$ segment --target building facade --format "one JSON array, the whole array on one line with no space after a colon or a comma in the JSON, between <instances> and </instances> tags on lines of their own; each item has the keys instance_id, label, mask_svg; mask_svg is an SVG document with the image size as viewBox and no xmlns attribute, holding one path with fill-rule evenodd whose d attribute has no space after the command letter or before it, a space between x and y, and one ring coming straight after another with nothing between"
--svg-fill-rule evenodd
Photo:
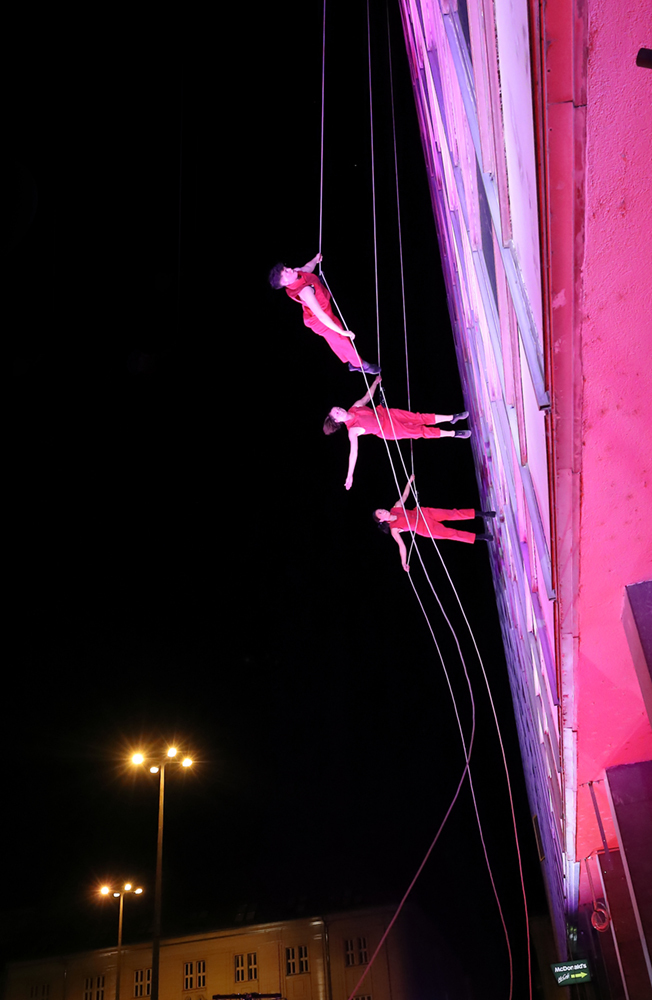
<instances>
[{"instance_id":1,"label":"building facade","mask_svg":"<svg viewBox=\"0 0 652 1000\"><path fill-rule=\"evenodd\" d=\"M437 950L435 937L429 936L426 950L420 942L424 929L413 916L399 922L362 983L356 988L393 913L393 908L378 908L228 929L162 940L160 955L160 1000L209 1000L217 994L279 993L285 1000L347 1000L354 990L358 1000L410 1000L425 979L434 995L447 995L438 989L446 970L438 970L433 958ZM31 961L9 963L7 968L5 1000L115 1000L117 953L116 947ZM151 994L151 943L122 946L120 1000L140 1000ZM459 996L467 996L461 982Z\"/></svg>"},{"instance_id":2,"label":"building facade","mask_svg":"<svg viewBox=\"0 0 652 1000\"><path fill-rule=\"evenodd\" d=\"M560 959L580 954L596 959L601 996L652 998L652 568L650 474L652 466L652 243L649 238L652 200L652 72L637 63L637 50L650 44L652 23L646 0L617 4L596 0L402 0L400 4L461 377L474 430L473 447L482 505L500 511L491 560L530 806Z\"/></svg>"}]
</instances>

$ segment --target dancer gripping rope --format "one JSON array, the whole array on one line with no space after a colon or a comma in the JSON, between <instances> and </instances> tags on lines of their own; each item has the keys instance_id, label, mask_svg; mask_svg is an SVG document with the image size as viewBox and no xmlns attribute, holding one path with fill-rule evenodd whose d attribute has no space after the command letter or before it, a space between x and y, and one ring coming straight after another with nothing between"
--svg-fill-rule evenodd
<instances>
[{"instance_id":1,"label":"dancer gripping rope","mask_svg":"<svg viewBox=\"0 0 652 1000\"><path fill-rule=\"evenodd\" d=\"M314 268L322 259L322 255L318 254L299 269L294 269L279 263L270 272L269 281L274 289L284 288L289 297L302 305L304 324L327 341L332 350L341 361L348 362L349 370L358 372L363 371L369 374L377 374L380 370L380 366L361 360L352 342L356 335L351 331L345 330L332 311L329 291L314 273Z\"/></svg>"},{"instance_id":2,"label":"dancer gripping rope","mask_svg":"<svg viewBox=\"0 0 652 1000\"><path fill-rule=\"evenodd\" d=\"M471 544L478 540L493 541L493 535L489 532L476 533L450 528L440 522L445 521L471 520L477 517L488 518L495 518L495 511L484 511L476 509L444 509L421 507L410 510L403 508L415 476L413 474L408 481L402 495L391 510L379 509L375 510L372 516L383 532L391 534L399 548L403 570L409 571L406 547L401 537L401 532L409 531L425 537L454 540Z\"/></svg>"},{"instance_id":3,"label":"dancer gripping rope","mask_svg":"<svg viewBox=\"0 0 652 1000\"><path fill-rule=\"evenodd\" d=\"M351 487L358 454L358 436L365 434L383 436L387 440L423 438L456 437L465 439L471 436L471 430L454 431L442 430L434 425L446 422L454 423L468 417L468 412L464 411L456 414L443 415L434 413L416 413L399 409L377 406L375 412L369 404L381 379L380 376L374 380L367 393L348 410L338 407L333 407L326 418L323 427L324 433L328 435L346 426L350 443L349 465L345 486L348 491Z\"/></svg>"}]
</instances>

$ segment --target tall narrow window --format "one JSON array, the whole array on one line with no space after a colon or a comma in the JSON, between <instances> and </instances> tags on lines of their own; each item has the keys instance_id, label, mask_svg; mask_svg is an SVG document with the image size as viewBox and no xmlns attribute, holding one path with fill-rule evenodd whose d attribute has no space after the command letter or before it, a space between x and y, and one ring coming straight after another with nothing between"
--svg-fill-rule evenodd
<instances>
[{"instance_id":1,"label":"tall narrow window","mask_svg":"<svg viewBox=\"0 0 652 1000\"><path fill-rule=\"evenodd\" d=\"M245 977L244 960L244 955L234 955L234 978L236 983L244 981Z\"/></svg>"},{"instance_id":2,"label":"tall narrow window","mask_svg":"<svg viewBox=\"0 0 652 1000\"><path fill-rule=\"evenodd\" d=\"M286 975L292 975L296 974L296 950L294 947L286 948Z\"/></svg>"},{"instance_id":3,"label":"tall narrow window","mask_svg":"<svg viewBox=\"0 0 652 1000\"><path fill-rule=\"evenodd\" d=\"M84 1000L93 1000L93 977L86 977L84 984L84 992L83 996Z\"/></svg>"},{"instance_id":4,"label":"tall narrow window","mask_svg":"<svg viewBox=\"0 0 652 1000\"><path fill-rule=\"evenodd\" d=\"M304 946L299 946L298 953L299 963L299 967L298 969L299 973L309 973L308 946L302 945Z\"/></svg>"},{"instance_id":5,"label":"tall narrow window","mask_svg":"<svg viewBox=\"0 0 652 1000\"><path fill-rule=\"evenodd\" d=\"M96 977L95 994L95 1000L104 1000L105 977L102 975Z\"/></svg>"},{"instance_id":6,"label":"tall narrow window","mask_svg":"<svg viewBox=\"0 0 652 1000\"><path fill-rule=\"evenodd\" d=\"M345 945L345 963L346 967L355 965L355 958L354 939L346 939L344 943Z\"/></svg>"},{"instance_id":7,"label":"tall narrow window","mask_svg":"<svg viewBox=\"0 0 652 1000\"><path fill-rule=\"evenodd\" d=\"M256 953L247 953L247 979L250 981L257 980L258 976L257 955Z\"/></svg>"},{"instance_id":8,"label":"tall narrow window","mask_svg":"<svg viewBox=\"0 0 652 1000\"><path fill-rule=\"evenodd\" d=\"M196 988L199 989L205 988L206 982L206 964L205 960L198 960L196 963Z\"/></svg>"},{"instance_id":9,"label":"tall narrow window","mask_svg":"<svg viewBox=\"0 0 652 1000\"><path fill-rule=\"evenodd\" d=\"M134 997L138 998L151 996L151 975L152 971L149 967L148 969L134 970Z\"/></svg>"},{"instance_id":10,"label":"tall narrow window","mask_svg":"<svg viewBox=\"0 0 652 1000\"><path fill-rule=\"evenodd\" d=\"M183 980L184 984L183 988L185 992L194 988L194 971L192 962L186 962L184 965L184 973Z\"/></svg>"},{"instance_id":11,"label":"tall narrow window","mask_svg":"<svg viewBox=\"0 0 652 1000\"><path fill-rule=\"evenodd\" d=\"M368 960L367 941L366 937L358 937L358 958L359 964L367 964Z\"/></svg>"}]
</instances>

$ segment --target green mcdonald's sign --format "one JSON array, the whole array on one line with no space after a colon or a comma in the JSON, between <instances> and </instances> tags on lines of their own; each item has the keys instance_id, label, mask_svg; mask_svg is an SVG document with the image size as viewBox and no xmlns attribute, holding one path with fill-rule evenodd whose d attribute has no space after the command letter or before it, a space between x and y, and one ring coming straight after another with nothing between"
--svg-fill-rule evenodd
<instances>
[{"instance_id":1,"label":"green mcdonald's sign","mask_svg":"<svg viewBox=\"0 0 652 1000\"><path fill-rule=\"evenodd\" d=\"M553 973L559 986L568 986L591 982L591 974L589 964L586 959L578 959L559 963L555 963L551 965Z\"/></svg>"}]
</instances>

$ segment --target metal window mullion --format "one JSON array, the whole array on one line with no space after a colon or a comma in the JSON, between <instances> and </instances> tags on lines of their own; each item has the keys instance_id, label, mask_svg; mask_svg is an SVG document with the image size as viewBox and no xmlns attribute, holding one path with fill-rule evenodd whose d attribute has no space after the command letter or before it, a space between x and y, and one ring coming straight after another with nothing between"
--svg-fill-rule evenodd
<instances>
[{"instance_id":1,"label":"metal window mullion","mask_svg":"<svg viewBox=\"0 0 652 1000\"><path fill-rule=\"evenodd\" d=\"M531 520L533 532L543 571L548 600L556 600L556 593L552 585L552 569L550 553L544 529L542 516L540 510L529 465L520 466L526 500Z\"/></svg>"},{"instance_id":2,"label":"metal window mullion","mask_svg":"<svg viewBox=\"0 0 652 1000\"><path fill-rule=\"evenodd\" d=\"M497 371L503 397L505 397L505 383L504 362L499 333L500 326L497 306L489 280L484 253L479 250L471 250L480 292L485 311L489 335L494 355L494 364Z\"/></svg>"},{"instance_id":3,"label":"metal window mullion","mask_svg":"<svg viewBox=\"0 0 652 1000\"><path fill-rule=\"evenodd\" d=\"M482 180L518 322L520 333L539 408L549 408L550 398L545 385L545 371L543 354L529 300L514 258L513 246L504 247L503 243L498 198L493 179L490 174L483 171L477 110L472 86L465 71L459 40L451 16L440 11L447 36L460 92L465 109L479 170Z\"/></svg>"},{"instance_id":4,"label":"metal window mullion","mask_svg":"<svg viewBox=\"0 0 652 1000\"><path fill-rule=\"evenodd\" d=\"M548 600L554 600L556 596L552 583L552 571L550 554L534 489L529 466L521 466L521 477L543 571ZM498 321L497 306L487 286L486 262L480 252L472 250L471 254L474 261L479 288L487 320L491 342L494 352L494 360L504 395L504 367L501 346L497 343L496 332ZM465 195L461 171L453 166L453 174L457 190L457 199L468 236L469 229ZM465 274L465 258L457 213L450 212L453 234L458 250L458 256ZM527 346L521 331L521 339L527 357ZM477 119L474 127L477 134ZM517 311L520 332L521 326ZM511 455L509 459L511 465Z\"/></svg>"},{"instance_id":5,"label":"metal window mullion","mask_svg":"<svg viewBox=\"0 0 652 1000\"><path fill-rule=\"evenodd\" d=\"M532 526L536 546L542 567L547 596L549 600L556 600L556 593L552 585L552 573L550 553L545 535L541 513L539 507L529 466L519 465L520 476L523 487L525 499ZM504 400L494 401L504 412L505 417L510 428L511 443L516 451L515 433L518 429L513 426L516 418L513 406L508 408ZM509 454L509 467L513 468L512 458ZM511 410L512 418L508 415Z\"/></svg>"}]
</instances>

